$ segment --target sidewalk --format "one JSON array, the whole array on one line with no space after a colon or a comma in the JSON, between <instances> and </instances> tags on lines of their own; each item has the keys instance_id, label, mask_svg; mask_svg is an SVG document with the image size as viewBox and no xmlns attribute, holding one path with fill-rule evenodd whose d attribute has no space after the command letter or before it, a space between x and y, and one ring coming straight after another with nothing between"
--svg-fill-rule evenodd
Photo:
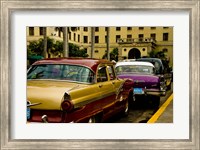
<instances>
[{"instance_id":1,"label":"sidewalk","mask_svg":"<svg viewBox=\"0 0 200 150\"><path fill-rule=\"evenodd\" d=\"M173 93L166 101L157 111L148 121L147 123L173 123Z\"/></svg>"},{"instance_id":2,"label":"sidewalk","mask_svg":"<svg viewBox=\"0 0 200 150\"><path fill-rule=\"evenodd\" d=\"M157 120L156 123L173 123L173 99L168 106L167 106L165 110L160 116Z\"/></svg>"}]
</instances>

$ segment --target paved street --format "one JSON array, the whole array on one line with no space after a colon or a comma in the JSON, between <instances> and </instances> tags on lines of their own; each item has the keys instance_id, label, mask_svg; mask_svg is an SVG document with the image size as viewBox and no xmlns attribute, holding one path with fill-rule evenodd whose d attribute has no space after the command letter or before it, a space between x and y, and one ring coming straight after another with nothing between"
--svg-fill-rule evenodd
<instances>
[{"instance_id":1,"label":"paved street","mask_svg":"<svg viewBox=\"0 0 200 150\"><path fill-rule=\"evenodd\" d=\"M142 102L137 104L138 105L133 108L134 109L130 109L129 115L126 117L120 116L116 116L106 122L111 123L146 123L154 114L157 110L155 110L151 108L145 108L143 101ZM167 114L165 114L164 118L166 119L162 120L164 119L160 119L159 118L158 123L171 123L173 122L173 118L167 116ZM160 106L162 106L168 98L173 92L173 88L170 91L167 91L166 96L162 97L161 96ZM169 111L173 112L172 107L170 107L171 110ZM170 105L173 105L173 102L171 102ZM172 88L173 86L173 84L172 83Z\"/></svg>"}]
</instances>

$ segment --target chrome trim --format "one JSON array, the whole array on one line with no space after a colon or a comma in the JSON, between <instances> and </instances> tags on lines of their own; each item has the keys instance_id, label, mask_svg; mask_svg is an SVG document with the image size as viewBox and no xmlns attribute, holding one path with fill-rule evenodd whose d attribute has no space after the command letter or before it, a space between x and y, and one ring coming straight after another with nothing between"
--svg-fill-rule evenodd
<instances>
[{"instance_id":1,"label":"chrome trim","mask_svg":"<svg viewBox=\"0 0 200 150\"><path fill-rule=\"evenodd\" d=\"M146 89L145 92L147 95L151 95L160 96L165 96L166 95L166 91L164 90L156 90Z\"/></svg>"},{"instance_id":2,"label":"chrome trim","mask_svg":"<svg viewBox=\"0 0 200 150\"><path fill-rule=\"evenodd\" d=\"M34 106L42 104L43 103L33 103L32 105L30 101L27 102L30 104L27 104L27 107Z\"/></svg>"},{"instance_id":3,"label":"chrome trim","mask_svg":"<svg viewBox=\"0 0 200 150\"><path fill-rule=\"evenodd\" d=\"M43 115L41 118L42 122L44 123L48 123L47 119L48 121L48 119L47 115Z\"/></svg>"}]
</instances>

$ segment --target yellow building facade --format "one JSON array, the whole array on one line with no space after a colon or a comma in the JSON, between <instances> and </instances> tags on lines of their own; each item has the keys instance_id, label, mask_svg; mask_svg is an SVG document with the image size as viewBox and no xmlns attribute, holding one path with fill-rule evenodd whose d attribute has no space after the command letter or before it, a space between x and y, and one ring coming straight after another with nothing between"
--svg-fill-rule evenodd
<instances>
[{"instance_id":1,"label":"yellow building facade","mask_svg":"<svg viewBox=\"0 0 200 150\"><path fill-rule=\"evenodd\" d=\"M173 27L127 27L109 27L109 52L111 52L114 48L118 48L119 56L119 60L124 59L131 59L148 56L151 51L161 51L165 52L170 62L171 67L173 64ZM91 27L77 27L73 31L69 26L68 38L70 43L73 43L77 45L82 49L86 49L89 57L98 58L102 58L106 54L107 50L107 37L108 39L107 33L108 27L94 27L94 48L91 52L92 45L91 47L92 36L91 31ZM43 38L43 27L27 27L27 44L33 40L38 40L39 38ZM62 31L56 30L56 27L47 27L47 36L56 40L63 41L63 35Z\"/></svg>"}]
</instances>

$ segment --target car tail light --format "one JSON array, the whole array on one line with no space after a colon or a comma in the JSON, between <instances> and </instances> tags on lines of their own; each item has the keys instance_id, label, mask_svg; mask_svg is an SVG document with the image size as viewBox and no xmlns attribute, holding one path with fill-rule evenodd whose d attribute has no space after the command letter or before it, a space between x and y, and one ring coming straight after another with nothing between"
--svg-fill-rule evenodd
<instances>
[{"instance_id":1,"label":"car tail light","mask_svg":"<svg viewBox=\"0 0 200 150\"><path fill-rule=\"evenodd\" d=\"M163 77L160 77L160 90L165 90L165 81Z\"/></svg>"},{"instance_id":2,"label":"car tail light","mask_svg":"<svg viewBox=\"0 0 200 150\"><path fill-rule=\"evenodd\" d=\"M133 88L134 82L132 79L126 79L124 84L124 88L127 89L131 88L132 86Z\"/></svg>"},{"instance_id":3,"label":"car tail light","mask_svg":"<svg viewBox=\"0 0 200 150\"><path fill-rule=\"evenodd\" d=\"M69 112L70 111L74 108L74 106L71 100L71 98L69 94L65 93L64 98L64 100L61 104L62 109Z\"/></svg>"}]
</instances>

